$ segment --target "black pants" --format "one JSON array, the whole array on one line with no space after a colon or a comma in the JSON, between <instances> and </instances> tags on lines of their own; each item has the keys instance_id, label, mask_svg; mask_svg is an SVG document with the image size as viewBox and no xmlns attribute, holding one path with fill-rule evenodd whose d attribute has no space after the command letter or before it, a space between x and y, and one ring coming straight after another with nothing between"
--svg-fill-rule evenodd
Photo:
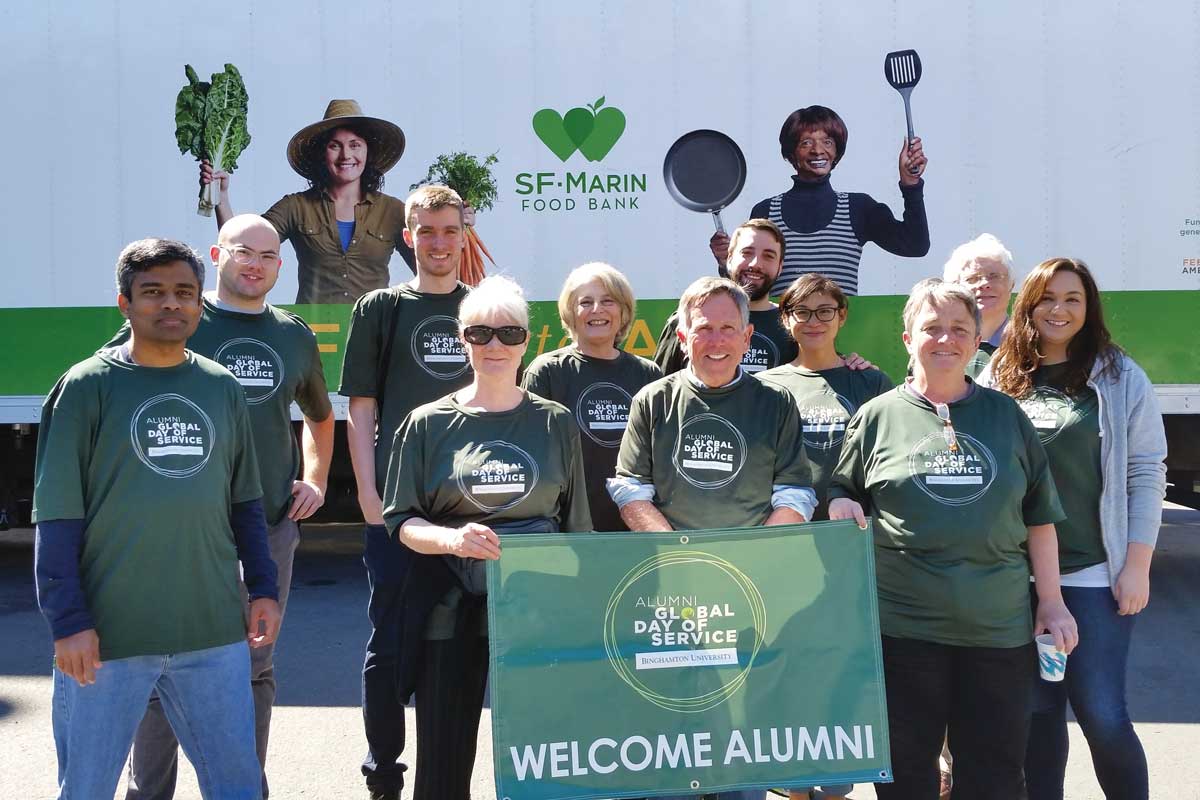
<instances>
[{"instance_id":1,"label":"black pants","mask_svg":"<svg viewBox=\"0 0 1200 800\"><path fill-rule=\"evenodd\" d=\"M467 595L460 606L453 639L424 641L416 691L416 711L418 750L413 800L469 800L471 777L475 761L478 731L486 687L489 658L489 641L480 628L486 613L486 597Z\"/></svg>"},{"instance_id":2,"label":"black pants","mask_svg":"<svg viewBox=\"0 0 1200 800\"><path fill-rule=\"evenodd\" d=\"M938 759L947 730L950 750L954 755L954 795L973 800L1011 800L1024 792L1023 766L1028 735L1030 698L1036 671L1036 653L1033 643L1015 648L960 647L884 636L882 644L894 784L875 784L878 800L936 800L939 793Z\"/></svg>"},{"instance_id":3,"label":"black pants","mask_svg":"<svg viewBox=\"0 0 1200 800\"><path fill-rule=\"evenodd\" d=\"M368 613L373 628L366 649L362 678L362 709L368 752L361 769L369 788L382 792L399 792L404 783L403 774L406 766L398 762L405 745L405 698L399 696L399 673L400 628L402 617L402 564L400 545L389 536L386 527L367 525L364 532L364 564L367 568L370 590Z\"/></svg>"}]
</instances>

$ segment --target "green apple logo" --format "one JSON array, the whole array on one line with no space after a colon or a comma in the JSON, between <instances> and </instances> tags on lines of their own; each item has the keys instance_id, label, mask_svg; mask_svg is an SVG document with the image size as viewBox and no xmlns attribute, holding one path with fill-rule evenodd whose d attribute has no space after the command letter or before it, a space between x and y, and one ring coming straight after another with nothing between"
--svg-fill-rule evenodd
<instances>
[{"instance_id":1,"label":"green apple logo","mask_svg":"<svg viewBox=\"0 0 1200 800\"><path fill-rule=\"evenodd\" d=\"M622 111L614 107L604 107L605 96L586 106L573 108L563 116L553 109L541 109L533 116L532 125L537 136L561 161L566 162L577 148L589 161L600 161L608 154L624 132L626 119Z\"/></svg>"}]
</instances>

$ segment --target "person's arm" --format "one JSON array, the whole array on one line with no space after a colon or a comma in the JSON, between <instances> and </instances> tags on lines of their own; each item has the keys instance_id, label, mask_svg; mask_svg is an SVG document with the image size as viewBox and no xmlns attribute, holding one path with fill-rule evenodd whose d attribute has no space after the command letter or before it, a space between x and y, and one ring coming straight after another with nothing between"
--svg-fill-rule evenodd
<instances>
[{"instance_id":1,"label":"person's arm","mask_svg":"<svg viewBox=\"0 0 1200 800\"><path fill-rule=\"evenodd\" d=\"M670 531L674 528L654 504L656 489L653 482L654 467L653 446L654 415L648 388L644 388L634 396L619 450L615 476L606 482L606 489L619 510L622 519L632 531Z\"/></svg>"},{"instance_id":2,"label":"person's arm","mask_svg":"<svg viewBox=\"0 0 1200 800\"><path fill-rule=\"evenodd\" d=\"M353 397L349 397L349 407L347 423L347 440L357 488L358 501L365 521L368 525L384 525L382 503L376 484L375 454L376 422L376 403L374 397Z\"/></svg>"},{"instance_id":3,"label":"person's arm","mask_svg":"<svg viewBox=\"0 0 1200 800\"><path fill-rule=\"evenodd\" d=\"M1078 633L1075 621L1066 606L1061 593L1057 535L1053 524L1028 526L1028 550L1038 601L1034 634L1048 633L1053 635L1056 647L1069 654L1078 643Z\"/></svg>"},{"instance_id":4,"label":"person's arm","mask_svg":"<svg viewBox=\"0 0 1200 800\"><path fill-rule=\"evenodd\" d=\"M277 566L271 556L267 538L267 525L261 499L232 504L230 511L230 524L233 531L238 558L242 565L242 571L249 601L249 612L247 622L247 639L251 647L259 648L270 644L277 638L282 616L278 604L279 591Z\"/></svg>"},{"instance_id":5,"label":"person's arm","mask_svg":"<svg viewBox=\"0 0 1200 800\"><path fill-rule=\"evenodd\" d=\"M839 461L832 475L827 493L829 504L828 512L831 520L853 520L865 531L867 524L863 503L867 498L865 456L867 445L866 427L860 412L856 412L847 426Z\"/></svg>"},{"instance_id":6,"label":"person's arm","mask_svg":"<svg viewBox=\"0 0 1200 800\"><path fill-rule=\"evenodd\" d=\"M35 534L35 582L39 609L49 624L54 642L55 664L62 673L75 680L82 686L95 683L95 671L102 666L99 653L99 640L80 580L79 563L82 551L85 523L83 519L39 521Z\"/></svg>"},{"instance_id":7,"label":"person's arm","mask_svg":"<svg viewBox=\"0 0 1200 800\"><path fill-rule=\"evenodd\" d=\"M1163 500L1165 496L1167 443L1161 414L1153 387L1143 370L1126 357L1121 364L1121 384L1126 393L1127 418L1126 429L1128 445L1126 489L1128 494L1128 541L1125 564L1112 589L1122 615L1139 613L1148 604L1151 561L1161 523Z\"/></svg>"},{"instance_id":8,"label":"person's arm","mask_svg":"<svg viewBox=\"0 0 1200 800\"><path fill-rule=\"evenodd\" d=\"M619 512L622 519L631 531L650 532L668 532L674 530L665 517L651 501L645 500L634 500L619 506Z\"/></svg>"},{"instance_id":9,"label":"person's arm","mask_svg":"<svg viewBox=\"0 0 1200 800\"><path fill-rule=\"evenodd\" d=\"M559 497L560 513L560 530L567 532L590 532L594 531L586 485L579 431L574 420L569 414L562 414L562 422L559 426L559 437L564 440L565 453L563 457L566 465L566 483Z\"/></svg>"},{"instance_id":10,"label":"person's arm","mask_svg":"<svg viewBox=\"0 0 1200 800\"><path fill-rule=\"evenodd\" d=\"M801 433L802 424L797 407L790 393L772 386L778 410L776 427L777 432L771 504L773 509L765 524L788 524L810 520L817 505L816 493L810 488L812 484L812 469L806 453Z\"/></svg>"},{"instance_id":11,"label":"person's arm","mask_svg":"<svg viewBox=\"0 0 1200 800\"><path fill-rule=\"evenodd\" d=\"M401 542L415 552L428 555L453 555L466 558L497 560L501 554L500 537L488 526L476 523L469 523L457 528L438 526L424 519L415 516L407 519L399 526L398 533Z\"/></svg>"},{"instance_id":12,"label":"person's arm","mask_svg":"<svg viewBox=\"0 0 1200 800\"><path fill-rule=\"evenodd\" d=\"M343 358L342 378L339 393L349 398L347 437L359 503L365 522L369 525L383 525L382 508L377 481L375 458L377 419L381 413L376 400L379 392L380 362L385 345L382 341L386 314L381 312L389 301L387 297L372 293L359 298L352 311Z\"/></svg>"},{"instance_id":13,"label":"person's arm","mask_svg":"<svg viewBox=\"0 0 1200 800\"><path fill-rule=\"evenodd\" d=\"M293 482L292 493L293 500L288 513L290 519L300 521L313 515L324 504L328 475L333 453L335 429L335 417L331 413L319 421L306 416L303 420L302 438L303 468L302 478Z\"/></svg>"},{"instance_id":14,"label":"person's arm","mask_svg":"<svg viewBox=\"0 0 1200 800\"><path fill-rule=\"evenodd\" d=\"M914 140L914 155L909 155L906 148L902 148L900 159L900 189L904 205L902 219L898 222L887 205L876 201L864 194L851 194L851 214L853 226L863 243L873 242L887 252L904 257L922 257L928 253L930 246L928 221L923 198L924 183L920 175L914 176L907 172L907 164L919 162L922 173L926 162L919 138Z\"/></svg>"},{"instance_id":15,"label":"person's arm","mask_svg":"<svg viewBox=\"0 0 1200 800\"><path fill-rule=\"evenodd\" d=\"M52 389L43 404L38 433L35 464L33 518L35 525L35 582L39 607L49 623L54 641L55 663L59 671L83 685L94 683L97 669L101 667L99 641L80 575L80 561L83 549L86 517L85 488L96 428L99 424L100 404L92 385L72 379L69 371Z\"/></svg>"}]
</instances>

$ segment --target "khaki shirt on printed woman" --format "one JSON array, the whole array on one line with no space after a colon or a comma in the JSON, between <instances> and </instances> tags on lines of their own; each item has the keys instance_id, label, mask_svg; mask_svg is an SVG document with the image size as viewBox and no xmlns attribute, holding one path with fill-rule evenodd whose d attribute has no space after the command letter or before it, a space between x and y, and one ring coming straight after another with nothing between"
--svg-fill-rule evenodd
<instances>
[{"instance_id":1,"label":"khaki shirt on printed woman","mask_svg":"<svg viewBox=\"0 0 1200 800\"><path fill-rule=\"evenodd\" d=\"M366 292L390 286L389 265L393 251L400 253L411 269L414 262L412 251L403 240L404 202L383 193L369 193L355 206L355 228L348 248L343 252L332 199L322 191L314 188L303 192L286 195L262 215L276 228L282 241L291 241L296 253L298 288L296 303L337 303L352 304Z\"/></svg>"}]
</instances>

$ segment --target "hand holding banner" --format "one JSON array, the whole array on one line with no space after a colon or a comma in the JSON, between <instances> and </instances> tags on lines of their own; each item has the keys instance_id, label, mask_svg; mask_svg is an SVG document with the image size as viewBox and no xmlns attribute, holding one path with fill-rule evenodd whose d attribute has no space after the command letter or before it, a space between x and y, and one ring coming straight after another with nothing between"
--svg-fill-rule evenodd
<instances>
[{"instance_id":1,"label":"hand holding banner","mask_svg":"<svg viewBox=\"0 0 1200 800\"><path fill-rule=\"evenodd\" d=\"M505 537L503 558L489 564L489 620L491 643L492 727L499 799L559 800L708 792L745 788L890 780L891 773L871 537L847 521L764 528L666 533L522 535Z\"/></svg>"}]
</instances>

